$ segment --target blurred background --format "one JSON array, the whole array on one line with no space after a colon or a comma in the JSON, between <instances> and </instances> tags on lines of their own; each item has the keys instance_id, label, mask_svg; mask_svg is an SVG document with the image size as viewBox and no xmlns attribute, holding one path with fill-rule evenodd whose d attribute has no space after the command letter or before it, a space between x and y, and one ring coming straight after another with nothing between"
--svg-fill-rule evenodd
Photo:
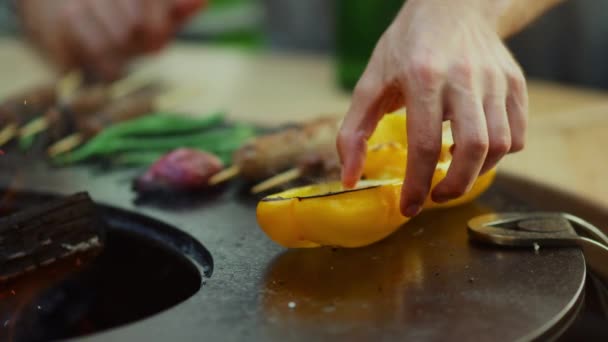
<instances>
[{"instance_id":1,"label":"blurred background","mask_svg":"<svg viewBox=\"0 0 608 342\"><path fill-rule=\"evenodd\" d=\"M179 36L179 40L234 46L249 50L274 50L323 54L330 54L336 57L336 79L344 89L352 88L363 68L375 43L402 4L403 0L372 1L368 0L213 0L209 9L196 17ZM603 14L608 12L608 1L586 0L570 0L552 10L525 30L508 41L509 46L530 77L589 87L608 89L608 21L604 20ZM18 24L6 1L0 10L0 25L3 35L19 35Z\"/></svg>"}]
</instances>

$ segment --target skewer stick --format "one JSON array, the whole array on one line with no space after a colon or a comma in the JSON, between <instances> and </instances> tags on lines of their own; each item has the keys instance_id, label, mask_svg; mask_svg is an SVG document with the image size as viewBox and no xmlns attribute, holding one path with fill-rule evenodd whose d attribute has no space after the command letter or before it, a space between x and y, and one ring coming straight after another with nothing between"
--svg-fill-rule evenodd
<instances>
[{"instance_id":1,"label":"skewer stick","mask_svg":"<svg viewBox=\"0 0 608 342\"><path fill-rule=\"evenodd\" d=\"M81 87L83 83L83 77L81 71L75 70L71 71L59 80L56 87L56 91L58 95L58 99L60 103L64 103L69 101L77 92Z\"/></svg>"},{"instance_id":2,"label":"skewer stick","mask_svg":"<svg viewBox=\"0 0 608 342\"><path fill-rule=\"evenodd\" d=\"M31 136L35 135L48 129L49 125L48 119L44 116L35 119L31 121L24 126L19 130L19 136L22 138L27 138Z\"/></svg>"},{"instance_id":3,"label":"skewer stick","mask_svg":"<svg viewBox=\"0 0 608 342\"><path fill-rule=\"evenodd\" d=\"M262 182L254 186L251 190L251 194L257 194L263 192L295 180L301 177L302 173L299 168L294 168L269 178Z\"/></svg>"},{"instance_id":4,"label":"skewer stick","mask_svg":"<svg viewBox=\"0 0 608 342\"><path fill-rule=\"evenodd\" d=\"M183 88L181 89L175 90L165 94L159 96L155 98L153 107L157 111L161 111L170 110L184 103L184 101L188 100L200 94L194 88Z\"/></svg>"},{"instance_id":5,"label":"skewer stick","mask_svg":"<svg viewBox=\"0 0 608 342\"><path fill-rule=\"evenodd\" d=\"M15 135L17 131L17 125L13 123L9 124L0 130L0 146L2 146L11 140Z\"/></svg>"},{"instance_id":6,"label":"skewer stick","mask_svg":"<svg viewBox=\"0 0 608 342\"><path fill-rule=\"evenodd\" d=\"M59 141L51 146L48 151L50 157L54 157L58 155L69 151L81 144L83 141L83 134L75 133L64 138Z\"/></svg>"},{"instance_id":7,"label":"skewer stick","mask_svg":"<svg viewBox=\"0 0 608 342\"><path fill-rule=\"evenodd\" d=\"M150 83L150 80L145 78L129 76L115 82L110 86L109 91L109 98L114 99L119 98L127 95L135 91L135 90L143 88L146 84Z\"/></svg>"},{"instance_id":8,"label":"skewer stick","mask_svg":"<svg viewBox=\"0 0 608 342\"><path fill-rule=\"evenodd\" d=\"M153 104L154 109L160 111L167 110L176 105L180 104L186 97L190 97L194 94L192 90L185 90L181 90L172 92L156 97ZM69 152L84 142L85 138L82 133L75 133L58 141L48 148L48 153L50 157L55 157L61 154Z\"/></svg>"},{"instance_id":9,"label":"skewer stick","mask_svg":"<svg viewBox=\"0 0 608 342\"><path fill-rule=\"evenodd\" d=\"M212 186L217 185L224 182L229 180L235 177L240 173L240 169L238 165L234 165L228 168L227 168L216 174L210 178L208 184Z\"/></svg>"}]
</instances>

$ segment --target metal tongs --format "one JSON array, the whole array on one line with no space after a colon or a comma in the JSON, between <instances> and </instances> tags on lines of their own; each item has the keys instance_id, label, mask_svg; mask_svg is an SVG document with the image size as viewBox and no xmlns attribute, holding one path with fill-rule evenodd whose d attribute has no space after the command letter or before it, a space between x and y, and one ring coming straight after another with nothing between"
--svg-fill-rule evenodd
<instances>
[{"instance_id":1,"label":"metal tongs","mask_svg":"<svg viewBox=\"0 0 608 342\"><path fill-rule=\"evenodd\" d=\"M587 264L591 271L606 284L608 284L608 237L598 228L578 217L565 213L554 213L539 212L535 213L501 213L484 215L471 219L468 223L470 237L480 242L494 245L518 247L530 247L536 250L540 247L581 247Z\"/></svg>"}]
</instances>

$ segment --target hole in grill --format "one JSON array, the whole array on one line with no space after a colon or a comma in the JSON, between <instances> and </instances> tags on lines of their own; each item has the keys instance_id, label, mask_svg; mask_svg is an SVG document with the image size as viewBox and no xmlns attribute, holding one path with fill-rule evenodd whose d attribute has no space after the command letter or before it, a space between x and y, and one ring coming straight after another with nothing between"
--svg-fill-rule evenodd
<instances>
[{"instance_id":1,"label":"hole in grill","mask_svg":"<svg viewBox=\"0 0 608 342\"><path fill-rule=\"evenodd\" d=\"M175 228L150 218L109 207L100 207L104 220L108 223L104 250L96 257L81 255L62 260L0 285L0 340L27 341L43 341L78 337L131 323L164 311L184 301L200 290L203 278L211 275L213 264L211 256L203 245L189 235ZM16 194L8 206L0 207L1 216L16 211L21 206L36 205L53 198L47 195L27 194Z\"/></svg>"}]
</instances>

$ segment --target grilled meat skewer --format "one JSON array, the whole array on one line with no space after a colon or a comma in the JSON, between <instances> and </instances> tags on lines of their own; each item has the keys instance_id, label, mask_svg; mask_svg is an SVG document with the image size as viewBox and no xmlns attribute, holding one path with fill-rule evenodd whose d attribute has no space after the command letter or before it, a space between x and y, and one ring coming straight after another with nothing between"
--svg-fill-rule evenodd
<instances>
[{"instance_id":1,"label":"grilled meat skewer","mask_svg":"<svg viewBox=\"0 0 608 342\"><path fill-rule=\"evenodd\" d=\"M248 180L252 181L261 180L272 176L280 172L291 168L298 164L304 157L316 154L320 150L335 148L335 139L338 131L339 121L338 117L323 117L308 123L302 124L296 127L288 128L279 132L258 137L235 152L233 159L233 166L219 173L210 179L210 185L218 184L231 178L238 174Z\"/></svg>"},{"instance_id":2,"label":"grilled meat skewer","mask_svg":"<svg viewBox=\"0 0 608 342\"><path fill-rule=\"evenodd\" d=\"M57 94L55 86L49 83L33 87L7 99L0 106L0 147L11 140L16 134L20 126L25 123L44 112L50 107L56 103L57 99Z\"/></svg>"},{"instance_id":3,"label":"grilled meat skewer","mask_svg":"<svg viewBox=\"0 0 608 342\"><path fill-rule=\"evenodd\" d=\"M159 96L159 89L153 87L150 89L143 89L130 96L121 98L105 107L99 112L88 116L77 122L77 133L73 134L62 139L48 148L49 156L53 157L71 150L87 139L91 138L99 133L105 128L113 124L140 117L154 111L158 111L167 110L177 102L181 101L181 93L179 92L165 94Z\"/></svg>"},{"instance_id":4,"label":"grilled meat skewer","mask_svg":"<svg viewBox=\"0 0 608 342\"><path fill-rule=\"evenodd\" d=\"M99 111L110 102L122 97L129 95L139 90L159 86L155 83L131 77L118 81L111 85L97 85L84 88L71 96L58 106L52 108L42 117L32 121L25 126L20 131L20 136L24 138L32 136L50 128L72 126L75 118L94 113ZM61 132L61 129L55 129L54 135L57 136L57 131Z\"/></svg>"},{"instance_id":5,"label":"grilled meat skewer","mask_svg":"<svg viewBox=\"0 0 608 342\"><path fill-rule=\"evenodd\" d=\"M264 192L301 178L331 180L340 179L341 166L335 146L331 145L325 145L321 149L302 158L295 167L286 171L273 176L257 184L251 188L251 193L255 194Z\"/></svg>"}]
</instances>

